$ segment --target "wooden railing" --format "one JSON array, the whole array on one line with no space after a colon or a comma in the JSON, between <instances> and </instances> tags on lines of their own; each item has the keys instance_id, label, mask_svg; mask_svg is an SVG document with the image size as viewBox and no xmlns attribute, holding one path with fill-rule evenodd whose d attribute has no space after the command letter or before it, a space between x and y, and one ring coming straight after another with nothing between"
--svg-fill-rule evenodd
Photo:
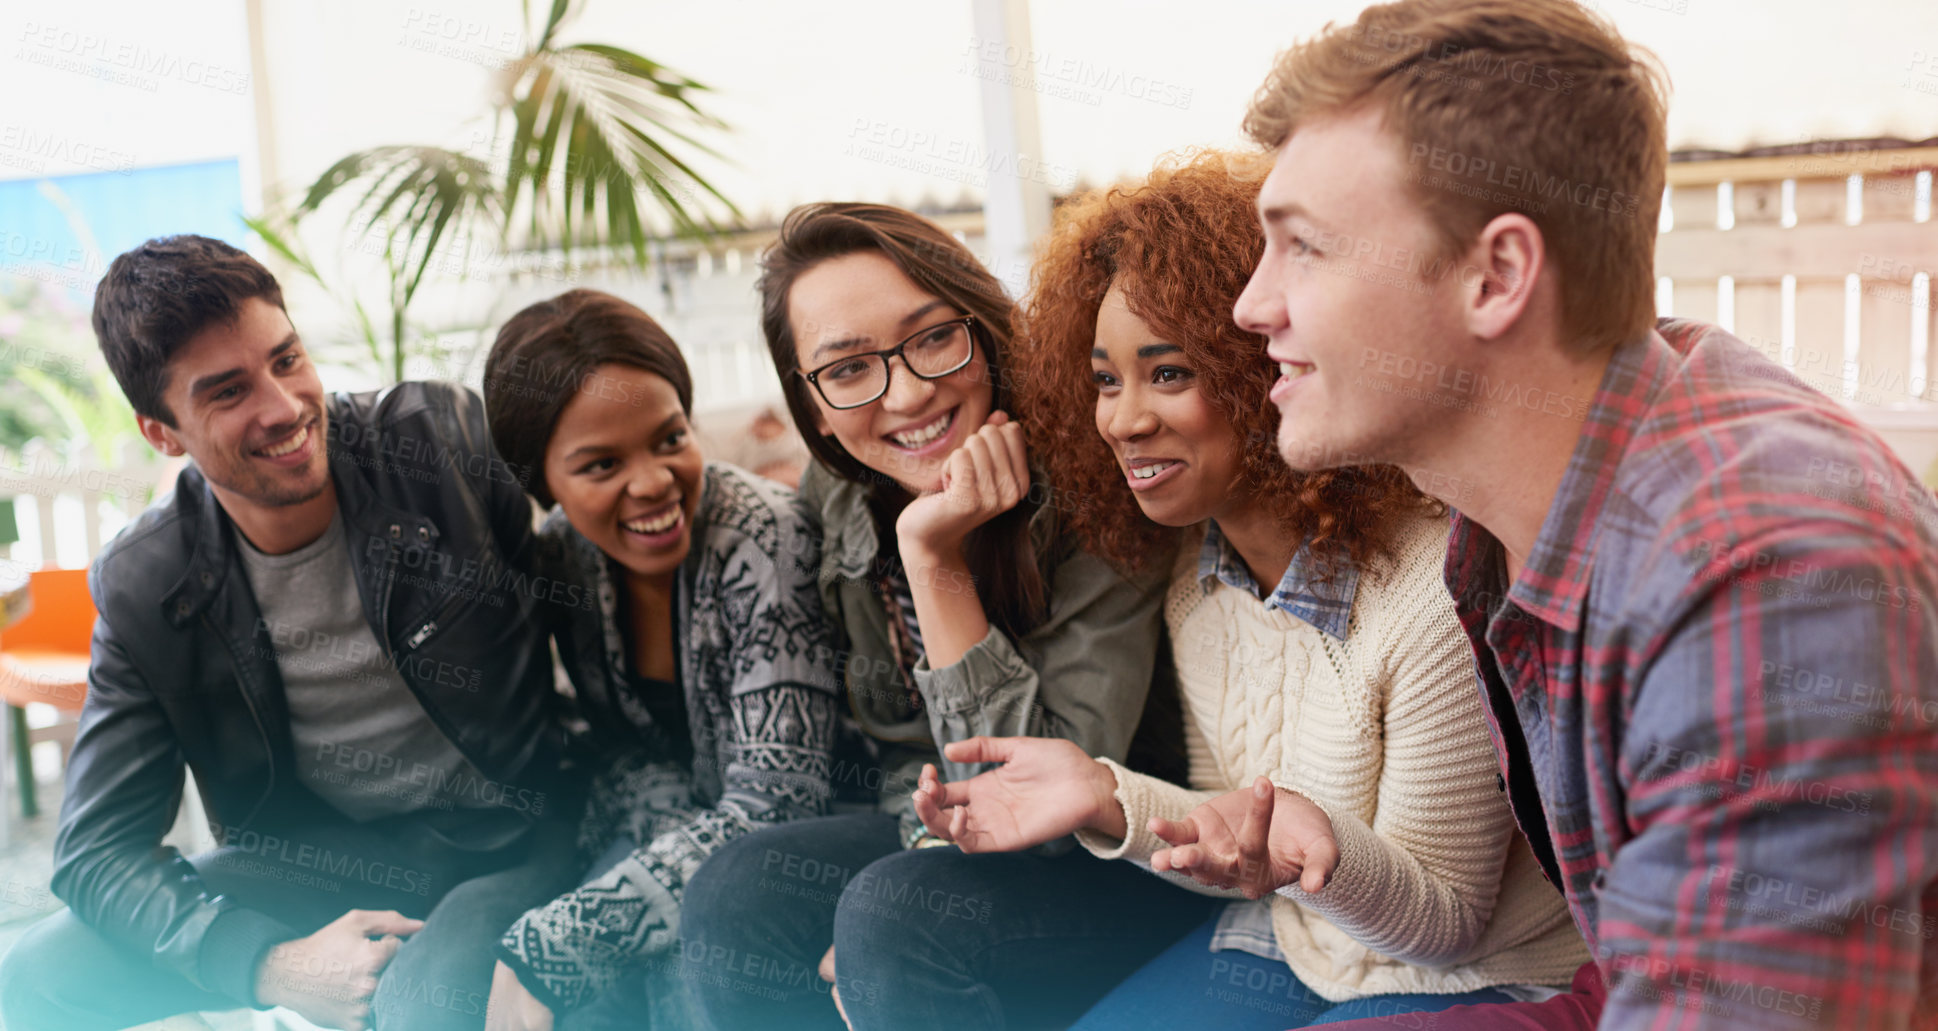
<instances>
[{"instance_id":1,"label":"wooden railing","mask_svg":"<svg viewBox=\"0 0 1938 1031\"><path fill-rule=\"evenodd\" d=\"M1666 283L1663 311L1722 324L1823 392L1842 401L1883 435L1928 482L1938 485L1938 337L1933 323L1932 280L1938 271L1938 223L1931 219L1931 170L1938 165L1938 147L1879 148L1828 144L1811 154L1671 163L1667 205L1672 225L1658 237L1657 276Z\"/></svg>"},{"instance_id":2,"label":"wooden railing","mask_svg":"<svg viewBox=\"0 0 1938 1031\"><path fill-rule=\"evenodd\" d=\"M31 566L75 568L89 564L105 542L149 503L165 470L149 448L139 441L131 441L113 465L102 465L90 449L62 451L35 440L19 451L0 447L0 504L13 504L24 542L38 538L37 555L20 553L26 549L16 548L15 558Z\"/></svg>"}]
</instances>

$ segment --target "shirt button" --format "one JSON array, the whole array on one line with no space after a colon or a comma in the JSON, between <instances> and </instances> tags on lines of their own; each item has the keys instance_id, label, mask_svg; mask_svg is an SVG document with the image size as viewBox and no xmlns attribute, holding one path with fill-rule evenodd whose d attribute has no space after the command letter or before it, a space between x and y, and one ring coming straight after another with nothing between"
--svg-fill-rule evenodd
<instances>
[{"instance_id":1,"label":"shirt button","mask_svg":"<svg viewBox=\"0 0 1938 1031\"><path fill-rule=\"evenodd\" d=\"M1597 870L1594 874L1592 880L1592 885L1595 892L1599 894L1605 888L1606 878L1606 874L1605 870Z\"/></svg>"},{"instance_id":2,"label":"shirt button","mask_svg":"<svg viewBox=\"0 0 1938 1031\"><path fill-rule=\"evenodd\" d=\"M214 579L212 572L204 571L200 575L200 581L204 587L212 586Z\"/></svg>"}]
</instances>

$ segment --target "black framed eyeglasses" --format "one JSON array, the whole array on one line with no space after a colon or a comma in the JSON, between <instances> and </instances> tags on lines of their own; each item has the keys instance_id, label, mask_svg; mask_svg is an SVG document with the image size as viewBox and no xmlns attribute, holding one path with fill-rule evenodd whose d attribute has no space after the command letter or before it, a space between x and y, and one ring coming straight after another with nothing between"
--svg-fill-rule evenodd
<instances>
[{"instance_id":1,"label":"black framed eyeglasses","mask_svg":"<svg viewBox=\"0 0 1938 1031\"><path fill-rule=\"evenodd\" d=\"M832 409L852 409L871 403L886 394L890 379L890 359L900 355L909 372L924 380L934 380L956 373L974 358L977 316L967 315L921 329L888 350L847 355L802 374Z\"/></svg>"}]
</instances>

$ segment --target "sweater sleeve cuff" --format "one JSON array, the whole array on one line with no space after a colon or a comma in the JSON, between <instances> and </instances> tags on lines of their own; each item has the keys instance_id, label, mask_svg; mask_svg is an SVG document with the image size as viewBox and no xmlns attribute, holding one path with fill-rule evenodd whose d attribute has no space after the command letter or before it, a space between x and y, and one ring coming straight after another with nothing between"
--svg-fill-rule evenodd
<instances>
[{"instance_id":1,"label":"sweater sleeve cuff","mask_svg":"<svg viewBox=\"0 0 1938 1031\"><path fill-rule=\"evenodd\" d=\"M927 705L944 714L953 715L982 707L993 687L1030 676L1031 669L1005 634L992 625L982 640L969 648L958 661L939 670L931 669L926 655L918 661L913 670L917 686Z\"/></svg>"},{"instance_id":2,"label":"sweater sleeve cuff","mask_svg":"<svg viewBox=\"0 0 1938 1031\"><path fill-rule=\"evenodd\" d=\"M505 964L514 974L522 987L552 1012L555 1017L568 1013L573 1008L551 991L550 987L530 969L519 954L506 946L502 939L491 949L496 960Z\"/></svg>"},{"instance_id":3,"label":"sweater sleeve cuff","mask_svg":"<svg viewBox=\"0 0 1938 1031\"><path fill-rule=\"evenodd\" d=\"M1100 859L1126 859L1145 864L1157 850L1170 846L1149 830L1148 823L1152 816L1174 821L1182 819L1200 804L1212 797L1212 793L1192 791L1149 776L1131 771L1111 759L1097 759L1113 772L1117 785L1114 796L1123 809L1127 833L1121 841L1086 828L1076 832L1077 842Z\"/></svg>"},{"instance_id":4,"label":"sweater sleeve cuff","mask_svg":"<svg viewBox=\"0 0 1938 1031\"><path fill-rule=\"evenodd\" d=\"M204 932L198 953L198 980L207 990L238 1000L252 1008L261 1006L255 994L258 971L267 953L276 945L302 937L296 930L258 910L235 905L218 912Z\"/></svg>"},{"instance_id":5,"label":"sweater sleeve cuff","mask_svg":"<svg viewBox=\"0 0 1938 1031\"><path fill-rule=\"evenodd\" d=\"M679 928L679 901L665 879L671 871L628 858L612 871L568 894L525 913L500 937L495 953L507 963L525 987L559 1017L587 1005L620 979L624 966L661 947L654 940L669 938L677 948ZM620 873L629 864L646 869ZM643 936L635 932L641 927L649 929Z\"/></svg>"},{"instance_id":6,"label":"sweater sleeve cuff","mask_svg":"<svg viewBox=\"0 0 1938 1031\"><path fill-rule=\"evenodd\" d=\"M1348 814L1336 814L1323 802L1310 800L1328 816L1340 856L1331 875L1319 892L1308 894L1296 882L1280 888L1277 893L1301 904L1337 923L1343 918L1381 910L1381 901L1391 899L1397 887L1385 862L1385 849L1377 835L1366 823Z\"/></svg>"}]
</instances>

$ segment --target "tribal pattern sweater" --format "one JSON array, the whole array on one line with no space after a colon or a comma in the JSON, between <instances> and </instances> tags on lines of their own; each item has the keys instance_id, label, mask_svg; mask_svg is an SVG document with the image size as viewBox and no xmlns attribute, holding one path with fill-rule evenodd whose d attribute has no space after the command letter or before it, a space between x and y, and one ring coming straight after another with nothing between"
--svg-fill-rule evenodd
<instances>
[{"instance_id":1,"label":"tribal pattern sweater","mask_svg":"<svg viewBox=\"0 0 1938 1031\"><path fill-rule=\"evenodd\" d=\"M561 601L553 632L597 768L578 838L586 862L622 839L638 843L616 866L514 922L496 950L526 988L559 1015L585 1005L650 955L676 945L684 883L708 857L728 842L769 825L826 812L839 698L832 675L833 651L818 591L819 539L789 491L730 465L708 463L688 554L677 575L674 600L679 674L691 743L689 763L638 696L620 615L617 568L556 511L541 528L541 569L566 589L546 592Z\"/></svg>"}]
</instances>

